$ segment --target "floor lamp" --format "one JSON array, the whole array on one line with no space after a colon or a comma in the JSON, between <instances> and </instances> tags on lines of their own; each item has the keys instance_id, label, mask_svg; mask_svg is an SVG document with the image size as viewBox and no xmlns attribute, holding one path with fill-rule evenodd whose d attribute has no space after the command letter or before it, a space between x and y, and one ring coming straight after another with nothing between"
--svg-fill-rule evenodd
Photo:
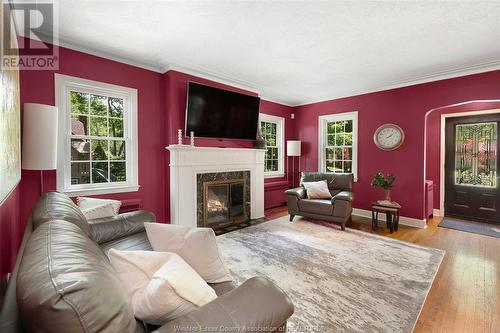
<instances>
[{"instance_id":1,"label":"floor lamp","mask_svg":"<svg viewBox=\"0 0 500 333\"><path fill-rule=\"evenodd\" d=\"M295 157L299 157L299 165L298 167L300 171L300 167L301 145L301 141L297 140L288 140L287 143L287 180L289 183L289 168L288 157L292 157L292 187L295 187L295 183L294 179L295 179L294 167L295 165L294 160L295 162Z\"/></svg>"},{"instance_id":2,"label":"floor lamp","mask_svg":"<svg viewBox=\"0 0 500 333\"><path fill-rule=\"evenodd\" d=\"M53 106L33 103L25 103L23 107L23 123L22 158L22 169L27 170L36 170L40 171L40 194L44 193L43 170L55 170L57 166L57 108Z\"/></svg>"}]
</instances>

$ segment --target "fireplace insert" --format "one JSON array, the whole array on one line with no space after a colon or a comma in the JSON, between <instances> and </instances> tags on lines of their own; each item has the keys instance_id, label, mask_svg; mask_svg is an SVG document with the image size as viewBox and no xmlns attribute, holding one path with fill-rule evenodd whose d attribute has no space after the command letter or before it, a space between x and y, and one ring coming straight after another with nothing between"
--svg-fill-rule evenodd
<instances>
[{"instance_id":1,"label":"fireplace insert","mask_svg":"<svg viewBox=\"0 0 500 333\"><path fill-rule=\"evenodd\" d=\"M246 203L245 179L218 180L208 181L203 182L203 226L215 229L221 228L233 224L237 224L248 220L247 206Z\"/></svg>"}]
</instances>

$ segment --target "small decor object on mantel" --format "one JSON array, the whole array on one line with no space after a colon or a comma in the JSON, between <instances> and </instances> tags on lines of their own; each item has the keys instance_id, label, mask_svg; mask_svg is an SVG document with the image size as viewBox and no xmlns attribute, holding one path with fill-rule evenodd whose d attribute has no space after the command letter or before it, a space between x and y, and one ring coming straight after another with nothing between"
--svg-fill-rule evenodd
<instances>
[{"instance_id":1,"label":"small decor object on mantel","mask_svg":"<svg viewBox=\"0 0 500 333\"><path fill-rule=\"evenodd\" d=\"M192 130L190 133L190 143L191 147L194 147L195 146L194 137L194 133Z\"/></svg>"},{"instance_id":2,"label":"small decor object on mantel","mask_svg":"<svg viewBox=\"0 0 500 333\"><path fill-rule=\"evenodd\" d=\"M183 144L182 131L182 129L178 129L178 144L181 145Z\"/></svg>"},{"instance_id":3,"label":"small decor object on mantel","mask_svg":"<svg viewBox=\"0 0 500 333\"><path fill-rule=\"evenodd\" d=\"M385 190L385 195L384 202L388 203L392 203L390 192L391 189L395 180L395 176L389 173L386 177L382 172L377 172L379 173L376 173L372 180L371 185L371 186L384 188L383 189Z\"/></svg>"},{"instance_id":4,"label":"small decor object on mantel","mask_svg":"<svg viewBox=\"0 0 500 333\"><path fill-rule=\"evenodd\" d=\"M379 149L390 151L388 150L394 150L398 148L403 144L405 137L403 129L397 125L393 124L384 124L377 129L374 134L374 142Z\"/></svg>"}]
</instances>

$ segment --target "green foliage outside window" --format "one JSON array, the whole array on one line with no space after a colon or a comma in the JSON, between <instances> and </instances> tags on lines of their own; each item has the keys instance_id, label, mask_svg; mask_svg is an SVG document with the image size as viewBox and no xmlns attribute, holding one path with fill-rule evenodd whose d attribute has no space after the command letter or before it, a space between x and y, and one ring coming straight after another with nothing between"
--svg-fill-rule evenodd
<instances>
[{"instance_id":1,"label":"green foliage outside window","mask_svg":"<svg viewBox=\"0 0 500 333\"><path fill-rule=\"evenodd\" d=\"M341 121L333 121L327 123L327 130L325 134L327 137L327 146L325 147L326 167L327 172L343 173L341 172L352 173L352 161L353 139L353 120L343 120Z\"/></svg>"},{"instance_id":2,"label":"green foliage outside window","mask_svg":"<svg viewBox=\"0 0 500 333\"><path fill-rule=\"evenodd\" d=\"M264 172L271 172L279 170L279 148L277 145L277 123L261 121L261 133L266 143L266 150L264 168Z\"/></svg>"},{"instance_id":3,"label":"green foliage outside window","mask_svg":"<svg viewBox=\"0 0 500 333\"><path fill-rule=\"evenodd\" d=\"M126 182L126 144L124 138L124 118L123 99L71 91L70 95L71 109L71 136L70 140L71 150L71 178L72 184L83 184L117 182Z\"/></svg>"}]
</instances>

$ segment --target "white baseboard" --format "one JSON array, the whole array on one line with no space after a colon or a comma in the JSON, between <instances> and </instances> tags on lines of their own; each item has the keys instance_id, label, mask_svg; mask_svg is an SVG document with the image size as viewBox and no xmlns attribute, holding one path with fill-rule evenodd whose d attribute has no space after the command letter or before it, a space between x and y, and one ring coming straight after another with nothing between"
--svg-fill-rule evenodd
<instances>
[{"instance_id":1,"label":"white baseboard","mask_svg":"<svg viewBox=\"0 0 500 333\"><path fill-rule=\"evenodd\" d=\"M426 219L421 219L423 220L408 217L400 216L399 220L399 224L418 228L426 228ZM361 209L355 208L353 208L353 215L367 218L371 219L372 218L372 214L370 210ZM379 212L379 220L382 221L386 221L386 217L385 214L380 214Z\"/></svg>"},{"instance_id":2,"label":"white baseboard","mask_svg":"<svg viewBox=\"0 0 500 333\"><path fill-rule=\"evenodd\" d=\"M441 211L440 209L433 209L433 215L434 217L438 216L442 217L440 216L444 216Z\"/></svg>"}]
</instances>

